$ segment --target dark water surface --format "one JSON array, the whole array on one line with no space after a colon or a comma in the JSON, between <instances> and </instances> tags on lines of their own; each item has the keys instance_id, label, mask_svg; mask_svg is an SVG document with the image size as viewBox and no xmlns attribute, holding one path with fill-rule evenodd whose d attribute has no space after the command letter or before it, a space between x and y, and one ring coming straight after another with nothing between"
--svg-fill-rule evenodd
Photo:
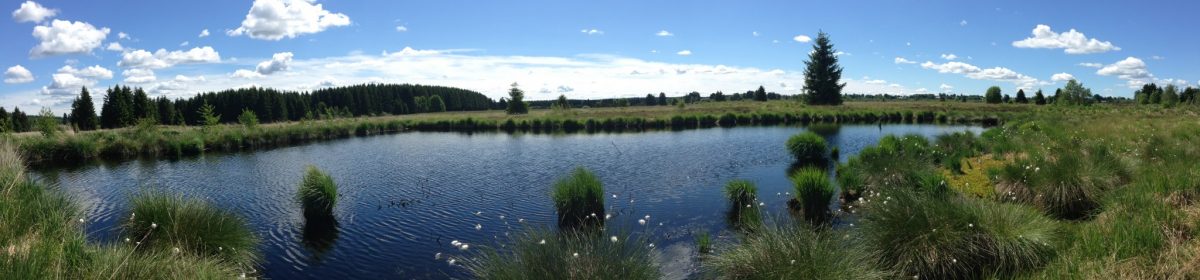
<instances>
[{"instance_id":1,"label":"dark water surface","mask_svg":"<svg viewBox=\"0 0 1200 280\"><path fill-rule=\"evenodd\" d=\"M462 268L434 258L435 253L464 255L449 244L452 239L467 242L474 248L491 245L527 227L554 227L556 218L549 195L552 182L578 165L593 170L603 181L612 218L607 227L648 234L669 278L684 278L695 270L692 232L704 231L729 235L724 213L730 208L720 192L725 182L738 177L756 182L768 213L785 213L787 195L775 194L792 191L785 172L793 162L783 145L787 138L805 128L795 127L739 127L695 130L617 134L514 135L499 133L468 134L452 133L408 133L341 140L255 152L209 155L179 160L145 160L96 164L36 171L36 178L58 185L84 206L90 239L114 242L122 237L116 229L118 219L128 216L127 202L133 195L146 190L163 190L203 198L245 216L262 240L262 275L271 279L465 278ZM312 164L330 173L342 192L335 211L339 224L335 231L321 230L305 232L301 210L293 198L306 166ZM916 134L928 136L967 130L979 133L983 128L967 126L910 125L860 125L821 132L832 145L839 146L843 160L888 134ZM635 221L649 214L650 225L643 227Z\"/></svg>"}]
</instances>

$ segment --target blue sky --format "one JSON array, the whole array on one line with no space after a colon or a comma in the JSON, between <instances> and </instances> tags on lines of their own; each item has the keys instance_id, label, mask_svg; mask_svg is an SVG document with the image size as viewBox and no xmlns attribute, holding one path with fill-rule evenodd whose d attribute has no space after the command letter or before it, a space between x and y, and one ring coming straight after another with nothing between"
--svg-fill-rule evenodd
<instances>
[{"instance_id":1,"label":"blue sky","mask_svg":"<svg viewBox=\"0 0 1200 280\"><path fill-rule=\"evenodd\" d=\"M184 97L200 92L247 86L265 86L295 91L368 82L435 84L468 88L498 98L515 81L534 99L548 99L563 94L573 98L636 96L660 92L676 96L687 92L742 91L761 85L772 91L793 94L800 92L803 62L819 29L829 33L839 51L848 92L908 94L945 92L977 94L994 84L1013 95L1018 88L1052 90L1074 77L1101 95L1131 96L1133 88L1148 82L1195 86L1200 80L1198 39L1191 19L1200 2L1052 1L366 1L258 0L254 1L2 1L11 18L0 21L0 69L7 69L0 90L0 107L50 107L61 113L82 86L100 89L117 83L146 88L154 96Z\"/></svg>"}]
</instances>

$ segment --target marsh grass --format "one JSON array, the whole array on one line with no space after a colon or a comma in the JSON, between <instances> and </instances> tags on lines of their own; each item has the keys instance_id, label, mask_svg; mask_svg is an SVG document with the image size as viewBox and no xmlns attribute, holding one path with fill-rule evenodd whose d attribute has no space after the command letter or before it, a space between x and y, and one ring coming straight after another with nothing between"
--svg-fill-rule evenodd
<instances>
[{"instance_id":1,"label":"marsh grass","mask_svg":"<svg viewBox=\"0 0 1200 280\"><path fill-rule=\"evenodd\" d=\"M333 211L337 203L338 188L332 177L314 166L310 165L306 168L305 174L300 184L296 197L302 207L306 217L313 217L320 218L333 216Z\"/></svg>"},{"instance_id":2,"label":"marsh grass","mask_svg":"<svg viewBox=\"0 0 1200 280\"><path fill-rule=\"evenodd\" d=\"M867 244L878 254L884 266L901 276L938 279L978 278L988 275L1012 275L1036 270L1052 258L1057 245L1058 225L1034 210L1018 205L976 201L959 197L939 197L907 190L890 191L865 203L869 213L864 216L862 233Z\"/></svg>"},{"instance_id":3,"label":"marsh grass","mask_svg":"<svg viewBox=\"0 0 1200 280\"><path fill-rule=\"evenodd\" d=\"M887 272L880 269L872 255L855 241L850 233L842 231L815 231L805 225L787 226L775 224L763 227L760 231L744 236L739 244L732 244L726 248L718 248L717 252L705 260L702 269L713 275L718 279L887 279L891 277Z\"/></svg>"},{"instance_id":4,"label":"marsh grass","mask_svg":"<svg viewBox=\"0 0 1200 280\"><path fill-rule=\"evenodd\" d=\"M130 243L96 244L88 242L85 236L83 223L90 222L85 218L80 222L82 216L76 205L56 188L29 180L24 173L24 165L14 146L7 142L0 142L0 231L0 279L227 279L237 277L248 270L221 258L206 257L190 254L175 254L168 251L149 248L135 251L135 245Z\"/></svg>"},{"instance_id":5,"label":"marsh grass","mask_svg":"<svg viewBox=\"0 0 1200 280\"><path fill-rule=\"evenodd\" d=\"M732 205L743 205L756 202L757 198L757 188L754 183L748 180L743 180L739 179L735 180L729 181L724 188L724 194L730 201Z\"/></svg>"},{"instance_id":6,"label":"marsh grass","mask_svg":"<svg viewBox=\"0 0 1200 280\"><path fill-rule=\"evenodd\" d=\"M830 182L826 173L822 170L810 167L801 169L791 176L795 193L795 199L798 203L805 219L815 224L822 224L828 221L829 214L829 206L835 190L833 186Z\"/></svg>"},{"instance_id":7,"label":"marsh grass","mask_svg":"<svg viewBox=\"0 0 1200 280\"><path fill-rule=\"evenodd\" d=\"M551 197L557 210L559 226L563 228L574 228L585 225L602 224L605 215L603 186L599 178L589 171L582 167L576 167L568 176L558 179L553 186Z\"/></svg>"},{"instance_id":8,"label":"marsh grass","mask_svg":"<svg viewBox=\"0 0 1200 280\"><path fill-rule=\"evenodd\" d=\"M702 255L709 254L712 250L712 237L707 231L703 231L695 234L695 241L698 253Z\"/></svg>"},{"instance_id":9,"label":"marsh grass","mask_svg":"<svg viewBox=\"0 0 1200 280\"><path fill-rule=\"evenodd\" d=\"M827 147L826 141L818 134L811 132L804 132L790 137L786 142L786 146L791 155L799 162L805 162L818 161L824 159L826 155Z\"/></svg>"},{"instance_id":10,"label":"marsh grass","mask_svg":"<svg viewBox=\"0 0 1200 280\"><path fill-rule=\"evenodd\" d=\"M257 248L260 240L251 230L245 219L230 211L218 208L203 200L185 198L181 196L150 192L135 196L131 203L131 215L123 220L121 226L123 234L132 240L143 240L140 246L164 251L178 248L184 253L217 258L246 267L252 267L259 258Z\"/></svg>"},{"instance_id":11,"label":"marsh grass","mask_svg":"<svg viewBox=\"0 0 1200 280\"><path fill-rule=\"evenodd\" d=\"M463 266L474 278L481 279L609 279L620 280L659 279L662 275L652 255L653 249L646 240L627 236L619 237L617 242L612 242L609 236L581 231L554 231L542 229L531 229L515 234L500 248L486 247L471 256L455 260L461 261Z\"/></svg>"}]
</instances>

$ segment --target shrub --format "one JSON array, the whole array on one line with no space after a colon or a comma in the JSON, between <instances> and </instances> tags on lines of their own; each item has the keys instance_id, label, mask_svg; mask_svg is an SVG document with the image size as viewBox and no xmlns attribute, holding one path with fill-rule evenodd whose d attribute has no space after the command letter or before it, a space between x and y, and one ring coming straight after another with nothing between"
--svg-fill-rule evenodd
<instances>
[{"instance_id":1,"label":"shrub","mask_svg":"<svg viewBox=\"0 0 1200 280\"><path fill-rule=\"evenodd\" d=\"M869 253L851 239L843 238L844 233L833 231L822 231L816 232L802 226L788 227L776 225L763 227L761 231L744 237L741 243L718 253L705 260L703 268L721 279L883 279L891 277L885 272L877 269L878 265Z\"/></svg>"},{"instance_id":2,"label":"shrub","mask_svg":"<svg viewBox=\"0 0 1200 280\"><path fill-rule=\"evenodd\" d=\"M818 135L812 132L807 132L794 135L788 139L786 145L789 151L797 161L805 162L816 161L824 159L827 147L826 141Z\"/></svg>"},{"instance_id":3,"label":"shrub","mask_svg":"<svg viewBox=\"0 0 1200 280\"><path fill-rule=\"evenodd\" d=\"M757 188L753 182L746 180L742 180L733 180L727 183L724 189L724 192L727 198L731 201L732 205L738 206L753 202L757 199Z\"/></svg>"},{"instance_id":4,"label":"shrub","mask_svg":"<svg viewBox=\"0 0 1200 280\"><path fill-rule=\"evenodd\" d=\"M588 232L568 231L556 233L545 230L530 230L524 233L516 234L505 246L508 250L502 251L491 248L484 248L475 256L458 259L453 256L446 260L462 261L465 268L474 278L481 279L618 279L622 280L659 279L662 275L650 254L651 247L644 240L624 239L618 238L617 242L610 241L610 237Z\"/></svg>"},{"instance_id":5,"label":"shrub","mask_svg":"<svg viewBox=\"0 0 1200 280\"><path fill-rule=\"evenodd\" d=\"M833 195L834 189L830 183L826 173L819 169L809 167L801 169L792 175L791 179L794 185L795 195L796 202L799 202L805 218L810 221L816 223L823 223L827 218L829 205Z\"/></svg>"},{"instance_id":6,"label":"shrub","mask_svg":"<svg viewBox=\"0 0 1200 280\"><path fill-rule=\"evenodd\" d=\"M253 265L258 258L257 253L258 239L252 232L244 219L230 211L215 207L205 201L158 193L147 193L135 197L131 204L131 215L122 222L122 229L126 236L133 240L142 240L144 247L150 247L162 250L178 248L182 252L195 255L215 257L247 267Z\"/></svg>"},{"instance_id":7,"label":"shrub","mask_svg":"<svg viewBox=\"0 0 1200 280\"><path fill-rule=\"evenodd\" d=\"M337 195L337 187L332 178L327 174L323 172L316 167L309 165L297 193L297 198L300 202L306 216L323 216L332 215L333 210L336 205Z\"/></svg>"},{"instance_id":8,"label":"shrub","mask_svg":"<svg viewBox=\"0 0 1200 280\"><path fill-rule=\"evenodd\" d=\"M259 123L258 118L252 110L248 109L243 109L242 113L238 117L239 123L243 125L246 129L251 130L256 129Z\"/></svg>"},{"instance_id":9,"label":"shrub","mask_svg":"<svg viewBox=\"0 0 1200 280\"><path fill-rule=\"evenodd\" d=\"M568 228L583 224L585 221L602 222L605 214L603 189L601 181L591 172L581 167L577 167L571 174L558 180L553 187L552 199L557 210L560 225Z\"/></svg>"}]
</instances>

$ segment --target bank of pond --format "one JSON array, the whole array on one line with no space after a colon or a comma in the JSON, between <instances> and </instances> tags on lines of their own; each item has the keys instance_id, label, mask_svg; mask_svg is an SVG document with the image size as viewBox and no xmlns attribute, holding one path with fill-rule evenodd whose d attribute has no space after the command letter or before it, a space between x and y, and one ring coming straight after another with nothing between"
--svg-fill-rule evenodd
<instances>
[{"instance_id":1,"label":"bank of pond","mask_svg":"<svg viewBox=\"0 0 1200 280\"><path fill-rule=\"evenodd\" d=\"M252 153L211 155L171 161L145 160L37 170L31 180L17 164L2 165L6 182L29 182L8 188L39 193L63 201L58 207L74 209L61 193L82 202L84 211L16 220L59 223L83 246L104 248L148 266L162 265L218 277L317 278L642 279L871 279L1088 278L1107 275L1136 278L1182 278L1198 276L1193 264L1200 250L1191 237L1198 233L1200 182L1191 171L1199 167L1197 148L1187 145L1200 129L1193 123L1144 130L1127 137L1095 137L1107 132L1075 128L1069 120L1023 120L985 130L976 126L904 125L810 125L804 129L786 126L615 134L408 133L321 143ZM33 255L8 255L4 263L16 276L33 275L37 265L55 264L21 261ZM31 238L38 229L25 226L0 234L0 246ZM84 260L79 270L57 269L46 275L96 276ZM25 209L26 201L5 199L6 209ZM160 278L153 274L116 271L112 274ZM6 222L23 213L3 209ZM14 148L0 149L0 158L13 157ZM197 261L194 267L173 261Z\"/></svg>"}]
</instances>

